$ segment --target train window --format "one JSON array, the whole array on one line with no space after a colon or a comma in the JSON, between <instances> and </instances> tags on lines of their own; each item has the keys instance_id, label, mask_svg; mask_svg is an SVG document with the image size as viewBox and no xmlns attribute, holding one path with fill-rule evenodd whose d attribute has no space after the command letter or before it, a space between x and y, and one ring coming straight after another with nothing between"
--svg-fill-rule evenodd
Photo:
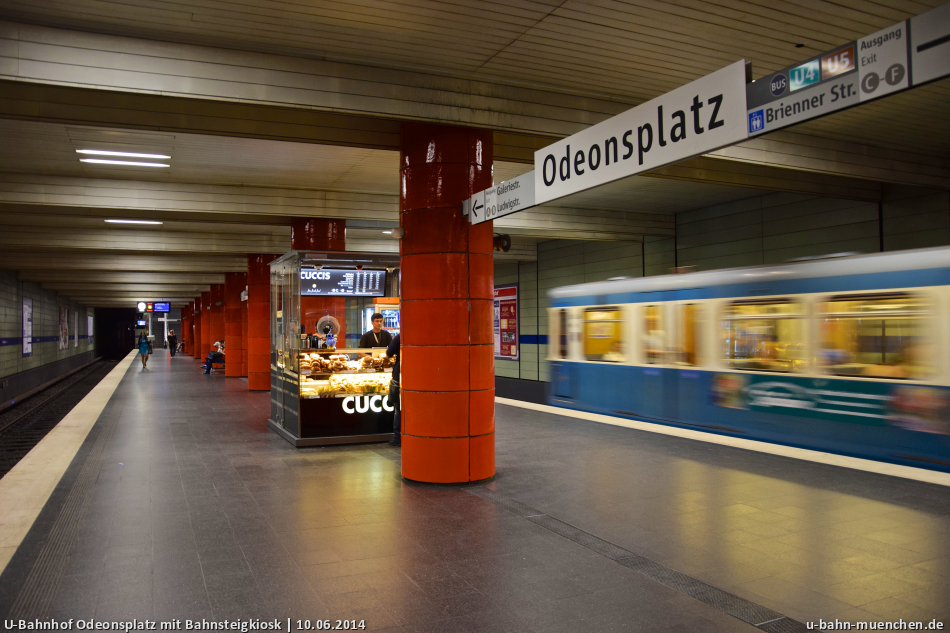
<instances>
[{"instance_id":1,"label":"train window","mask_svg":"<svg viewBox=\"0 0 950 633\"><path fill-rule=\"evenodd\" d=\"M924 322L933 310L924 297L901 293L864 296L839 296L819 305L818 315L821 331L821 349L818 360L832 375L860 376L897 379L920 378L927 374L930 365L923 338Z\"/></svg>"},{"instance_id":2,"label":"train window","mask_svg":"<svg viewBox=\"0 0 950 633\"><path fill-rule=\"evenodd\" d=\"M561 309L558 313L558 358L565 359L568 357L568 319L567 310Z\"/></svg>"},{"instance_id":3,"label":"train window","mask_svg":"<svg viewBox=\"0 0 950 633\"><path fill-rule=\"evenodd\" d=\"M805 365L803 306L799 303L785 300L766 300L762 301L740 301L729 304L723 311L721 326L723 357L725 364L734 369L785 372L802 370Z\"/></svg>"},{"instance_id":4,"label":"train window","mask_svg":"<svg viewBox=\"0 0 950 633\"><path fill-rule=\"evenodd\" d=\"M699 357L702 308L697 304L682 304L678 306L679 312L679 329L678 344L675 362L680 365L697 365L701 363Z\"/></svg>"},{"instance_id":5,"label":"train window","mask_svg":"<svg viewBox=\"0 0 950 633\"><path fill-rule=\"evenodd\" d=\"M585 309L584 320L584 351L586 360L608 362L623 362L625 358L622 335L623 327L622 313L618 307L603 307Z\"/></svg>"},{"instance_id":6,"label":"train window","mask_svg":"<svg viewBox=\"0 0 950 633\"><path fill-rule=\"evenodd\" d=\"M664 364L668 350L666 330L665 332L662 305L649 305L645 307L643 338L643 344L644 360L646 364Z\"/></svg>"}]
</instances>

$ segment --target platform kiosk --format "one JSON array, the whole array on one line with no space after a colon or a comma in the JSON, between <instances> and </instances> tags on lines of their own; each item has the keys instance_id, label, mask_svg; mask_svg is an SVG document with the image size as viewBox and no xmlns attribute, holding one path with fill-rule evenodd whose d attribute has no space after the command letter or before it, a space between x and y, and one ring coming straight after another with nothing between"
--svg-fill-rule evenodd
<instances>
[{"instance_id":1,"label":"platform kiosk","mask_svg":"<svg viewBox=\"0 0 950 633\"><path fill-rule=\"evenodd\" d=\"M384 296L389 310L398 302L398 258L365 254L292 251L271 263L271 411L268 426L297 447L389 441L392 437L394 409L389 399L389 387L393 362L385 354L385 348L357 348L364 313Z\"/></svg>"}]
</instances>

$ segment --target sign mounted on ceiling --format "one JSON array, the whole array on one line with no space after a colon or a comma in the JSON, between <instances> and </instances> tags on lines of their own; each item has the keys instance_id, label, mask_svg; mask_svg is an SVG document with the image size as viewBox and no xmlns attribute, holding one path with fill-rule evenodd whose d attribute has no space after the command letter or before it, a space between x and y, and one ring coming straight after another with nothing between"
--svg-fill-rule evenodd
<instances>
[{"instance_id":1,"label":"sign mounted on ceiling","mask_svg":"<svg viewBox=\"0 0 950 633\"><path fill-rule=\"evenodd\" d=\"M781 70L748 85L747 99L749 136L754 136L806 121L945 77L950 74L950 4L946 4L924 14L898 23L789 68Z\"/></svg>"},{"instance_id":2,"label":"sign mounted on ceiling","mask_svg":"<svg viewBox=\"0 0 950 633\"><path fill-rule=\"evenodd\" d=\"M502 181L495 186L478 193L468 201L470 223L474 225L503 217L530 207L535 206L535 179L533 170L507 181Z\"/></svg>"},{"instance_id":3,"label":"sign mounted on ceiling","mask_svg":"<svg viewBox=\"0 0 950 633\"><path fill-rule=\"evenodd\" d=\"M909 20L910 25L912 84L916 86L950 75L950 2Z\"/></svg>"},{"instance_id":4,"label":"sign mounted on ceiling","mask_svg":"<svg viewBox=\"0 0 950 633\"><path fill-rule=\"evenodd\" d=\"M745 62L740 61L535 152L535 202L540 204L739 142L747 138Z\"/></svg>"},{"instance_id":5,"label":"sign mounted on ceiling","mask_svg":"<svg viewBox=\"0 0 950 633\"><path fill-rule=\"evenodd\" d=\"M850 43L789 69L785 69L747 85L748 131L750 136L758 135L855 105L860 102L860 93L855 43ZM776 89L787 84L786 76L792 77L791 84L788 89Z\"/></svg>"}]
</instances>

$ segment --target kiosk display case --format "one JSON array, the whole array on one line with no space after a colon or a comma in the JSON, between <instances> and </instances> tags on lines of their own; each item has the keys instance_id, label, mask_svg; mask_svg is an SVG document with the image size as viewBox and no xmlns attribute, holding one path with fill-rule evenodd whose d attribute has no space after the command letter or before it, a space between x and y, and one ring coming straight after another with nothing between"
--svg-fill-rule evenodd
<instances>
[{"instance_id":1,"label":"kiosk display case","mask_svg":"<svg viewBox=\"0 0 950 633\"><path fill-rule=\"evenodd\" d=\"M360 315L365 297L384 296L393 286L394 268L386 268L387 261L366 261L362 255L341 252L340 256L361 257L359 268L352 259L328 259L328 253L292 251L271 263L271 413L268 423L271 429L298 447L387 441L392 438L394 409L388 397L393 361L386 357L384 348L346 348L346 319L347 311ZM359 330L361 323L350 324Z\"/></svg>"}]
</instances>

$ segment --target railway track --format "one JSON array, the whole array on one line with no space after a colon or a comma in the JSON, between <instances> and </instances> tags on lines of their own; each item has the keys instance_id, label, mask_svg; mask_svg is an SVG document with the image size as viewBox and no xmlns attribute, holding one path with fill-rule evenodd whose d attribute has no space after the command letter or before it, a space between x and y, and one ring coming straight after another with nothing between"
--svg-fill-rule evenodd
<instances>
[{"instance_id":1,"label":"railway track","mask_svg":"<svg viewBox=\"0 0 950 633\"><path fill-rule=\"evenodd\" d=\"M98 361L88 367L4 411L0 416L0 477L5 475L101 381L114 366L114 362Z\"/></svg>"}]
</instances>

